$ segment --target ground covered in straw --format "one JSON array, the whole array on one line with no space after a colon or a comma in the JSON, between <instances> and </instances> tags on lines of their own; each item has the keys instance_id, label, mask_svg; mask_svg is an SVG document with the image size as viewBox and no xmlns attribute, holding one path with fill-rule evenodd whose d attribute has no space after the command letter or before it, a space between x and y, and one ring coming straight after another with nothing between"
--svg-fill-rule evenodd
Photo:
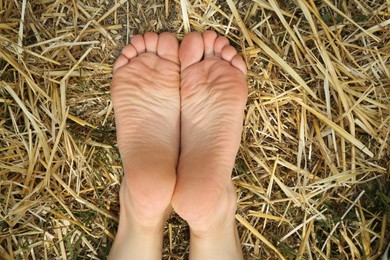
<instances>
[{"instance_id":1,"label":"ground covered in straw","mask_svg":"<svg viewBox=\"0 0 390 260\"><path fill-rule=\"evenodd\" d=\"M249 69L248 81L249 91L242 141L233 175L238 197L237 218L245 259L376 259L389 243L390 189L389 162L390 114L390 2L385 0L287 0L220 1L212 0L141 1L129 0L0 0L0 259L104 259L109 252L118 224L118 192L122 171L115 135L114 115L110 98L110 86L112 63L132 35L149 31L171 31L181 39L186 32L212 29L227 36L244 56ZM163 259L188 259L189 234L186 223L173 213L166 226Z\"/></svg>"}]
</instances>

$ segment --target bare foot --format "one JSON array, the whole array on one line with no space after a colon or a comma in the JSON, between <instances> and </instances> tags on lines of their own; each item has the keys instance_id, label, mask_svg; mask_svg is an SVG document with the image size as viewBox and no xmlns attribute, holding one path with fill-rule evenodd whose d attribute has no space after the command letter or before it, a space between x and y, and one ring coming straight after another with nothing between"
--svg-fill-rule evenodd
<instances>
[{"instance_id":1,"label":"bare foot","mask_svg":"<svg viewBox=\"0 0 390 260\"><path fill-rule=\"evenodd\" d=\"M217 36L215 32L207 31L203 34L197 33L190 33L184 38L179 50L181 66L181 149L176 186L172 201L172 205L176 212L189 223L191 231L190 259L241 259L242 255L235 221L236 199L235 191L231 179L231 174L240 142L243 114L247 98L246 71L245 63L225 37Z\"/></svg>"},{"instance_id":2,"label":"bare foot","mask_svg":"<svg viewBox=\"0 0 390 260\"><path fill-rule=\"evenodd\" d=\"M124 177L120 192L120 220L117 235L110 253L110 259L161 259L163 231L163 226L166 218L170 211L170 203L176 180L176 168L179 148L180 128L180 69L178 55L178 41L174 35L167 33L147 33L143 36L138 34L132 38L131 44L126 46L114 66L114 72L111 89L116 121L118 143L124 167Z\"/></svg>"}]
</instances>

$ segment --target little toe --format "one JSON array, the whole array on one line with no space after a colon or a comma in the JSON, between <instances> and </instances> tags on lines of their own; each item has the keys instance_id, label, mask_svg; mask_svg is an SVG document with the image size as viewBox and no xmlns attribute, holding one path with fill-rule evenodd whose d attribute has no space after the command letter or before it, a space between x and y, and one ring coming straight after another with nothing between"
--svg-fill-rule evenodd
<instances>
[{"instance_id":1,"label":"little toe","mask_svg":"<svg viewBox=\"0 0 390 260\"><path fill-rule=\"evenodd\" d=\"M141 35L140 34L133 36L131 39L131 43L135 48L137 51L138 55L144 53L146 49L144 37Z\"/></svg>"},{"instance_id":2,"label":"little toe","mask_svg":"<svg viewBox=\"0 0 390 260\"><path fill-rule=\"evenodd\" d=\"M159 38L157 33L152 32L148 32L144 34L144 38L146 50L147 52L156 53L157 51L158 38Z\"/></svg>"},{"instance_id":3,"label":"little toe","mask_svg":"<svg viewBox=\"0 0 390 260\"><path fill-rule=\"evenodd\" d=\"M238 69L242 71L245 76L247 72L247 70L246 65L243 59L240 55L236 54L232 59L231 62L232 66L233 66Z\"/></svg>"},{"instance_id":4,"label":"little toe","mask_svg":"<svg viewBox=\"0 0 390 260\"><path fill-rule=\"evenodd\" d=\"M137 51L134 46L133 46L130 44L126 45L122 50L122 54L129 60L130 60L137 56Z\"/></svg>"},{"instance_id":5,"label":"little toe","mask_svg":"<svg viewBox=\"0 0 390 260\"><path fill-rule=\"evenodd\" d=\"M204 32L203 32L204 50L204 58L210 57L214 55L214 47L215 41L217 37L217 33L213 31L206 31Z\"/></svg>"},{"instance_id":6,"label":"little toe","mask_svg":"<svg viewBox=\"0 0 390 260\"><path fill-rule=\"evenodd\" d=\"M229 45L229 41L226 37L222 36L219 36L215 41L214 47L214 51L215 55L221 57L222 50L224 47Z\"/></svg>"},{"instance_id":7,"label":"little toe","mask_svg":"<svg viewBox=\"0 0 390 260\"><path fill-rule=\"evenodd\" d=\"M177 38L172 34L167 32L164 32L160 34L158 38L157 53L161 58L171 61L177 64L179 64L179 60L178 53L179 46Z\"/></svg>"},{"instance_id":8,"label":"little toe","mask_svg":"<svg viewBox=\"0 0 390 260\"><path fill-rule=\"evenodd\" d=\"M124 55L120 55L116 61L113 66L113 71L115 74L116 70L117 70L125 65L129 63L129 59L125 56Z\"/></svg>"},{"instance_id":9,"label":"little toe","mask_svg":"<svg viewBox=\"0 0 390 260\"><path fill-rule=\"evenodd\" d=\"M230 45L226 46L222 49L221 55L223 59L229 62L231 62L233 58L237 53L236 49Z\"/></svg>"},{"instance_id":10,"label":"little toe","mask_svg":"<svg viewBox=\"0 0 390 260\"><path fill-rule=\"evenodd\" d=\"M179 57L181 64L181 69L182 71L194 64L201 61L204 51L204 45L203 38L201 34L197 32L191 32L185 36L180 46L179 53Z\"/></svg>"}]
</instances>

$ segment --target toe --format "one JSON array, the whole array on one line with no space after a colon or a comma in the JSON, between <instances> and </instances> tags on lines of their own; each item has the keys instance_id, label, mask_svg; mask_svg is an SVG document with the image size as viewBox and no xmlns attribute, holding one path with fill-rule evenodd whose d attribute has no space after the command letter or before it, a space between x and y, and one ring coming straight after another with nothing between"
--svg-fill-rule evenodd
<instances>
[{"instance_id":1,"label":"toe","mask_svg":"<svg viewBox=\"0 0 390 260\"><path fill-rule=\"evenodd\" d=\"M203 38L201 34L197 32L191 32L185 36L180 46L179 52L179 56L181 64L181 69L182 71L186 69L188 67L198 62L202 59L204 51L204 45Z\"/></svg>"},{"instance_id":2,"label":"toe","mask_svg":"<svg viewBox=\"0 0 390 260\"><path fill-rule=\"evenodd\" d=\"M247 72L247 70L246 65L244 61L240 55L236 54L232 59L231 62L232 66L233 66L240 70L244 73L245 76Z\"/></svg>"},{"instance_id":3,"label":"toe","mask_svg":"<svg viewBox=\"0 0 390 260\"><path fill-rule=\"evenodd\" d=\"M217 37L217 33L213 31L206 31L203 33L204 49L204 58L206 58L214 55L214 47L215 41Z\"/></svg>"},{"instance_id":4,"label":"toe","mask_svg":"<svg viewBox=\"0 0 390 260\"><path fill-rule=\"evenodd\" d=\"M215 55L221 57L222 50L224 47L229 45L229 41L226 37L222 36L219 36L215 41L214 47L214 51Z\"/></svg>"},{"instance_id":5,"label":"toe","mask_svg":"<svg viewBox=\"0 0 390 260\"><path fill-rule=\"evenodd\" d=\"M167 32L165 32L160 34L158 38L157 53L159 56L165 59L173 62L179 64L178 52L179 46L177 38L172 34Z\"/></svg>"},{"instance_id":6,"label":"toe","mask_svg":"<svg viewBox=\"0 0 390 260\"><path fill-rule=\"evenodd\" d=\"M115 71L127 64L129 61L129 59L123 55L120 55L114 64L113 69L114 74L115 72Z\"/></svg>"},{"instance_id":7,"label":"toe","mask_svg":"<svg viewBox=\"0 0 390 260\"><path fill-rule=\"evenodd\" d=\"M158 34L153 32L148 32L144 34L144 39L147 53L148 52L156 53L157 51L158 38Z\"/></svg>"},{"instance_id":8,"label":"toe","mask_svg":"<svg viewBox=\"0 0 390 260\"><path fill-rule=\"evenodd\" d=\"M144 38L142 35L139 34L134 36L131 39L131 44L134 46L137 51L138 55L144 53L146 49Z\"/></svg>"},{"instance_id":9,"label":"toe","mask_svg":"<svg viewBox=\"0 0 390 260\"><path fill-rule=\"evenodd\" d=\"M130 60L137 56L137 51L133 45L129 44L127 45L122 49L122 53L126 58Z\"/></svg>"},{"instance_id":10,"label":"toe","mask_svg":"<svg viewBox=\"0 0 390 260\"><path fill-rule=\"evenodd\" d=\"M233 58L237 53L236 49L233 47L229 45L227 46L225 46L222 50L221 55L223 59L229 62L231 62Z\"/></svg>"}]
</instances>

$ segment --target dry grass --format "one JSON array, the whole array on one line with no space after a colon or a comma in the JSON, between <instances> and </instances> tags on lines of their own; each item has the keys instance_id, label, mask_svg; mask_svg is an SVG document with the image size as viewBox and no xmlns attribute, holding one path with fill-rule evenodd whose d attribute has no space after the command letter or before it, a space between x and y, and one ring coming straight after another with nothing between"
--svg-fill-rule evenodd
<instances>
[{"instance_id":1,"label":"dry grass","mask_svg":"<svg viewBox=\"0 0 390 260\"><path fill-rule=\"evenodd\" d=\"M188 31L202 31L209 28L226 35L244 56L249 69L248 83L250 88L242 142L234 171L234 181L237 187L238 201L237 217L245 259L376 259L382 253L390 239L389 225L390 207L390 112L390 2L385 0L339 0L335 1L293 0L286 1L268 0L239 1L191 0L170 1L82 0L0 0L0 259L103 259L108 253L116 230L118 218L118 191L122 170L116 144L112 105L109 97L112 63L131 35L148 31L170 31L181 37ZM164 259L186 259L188 255L188 226L174 214L168 221L164 246Z\"/></svg>"}]
</instances>

